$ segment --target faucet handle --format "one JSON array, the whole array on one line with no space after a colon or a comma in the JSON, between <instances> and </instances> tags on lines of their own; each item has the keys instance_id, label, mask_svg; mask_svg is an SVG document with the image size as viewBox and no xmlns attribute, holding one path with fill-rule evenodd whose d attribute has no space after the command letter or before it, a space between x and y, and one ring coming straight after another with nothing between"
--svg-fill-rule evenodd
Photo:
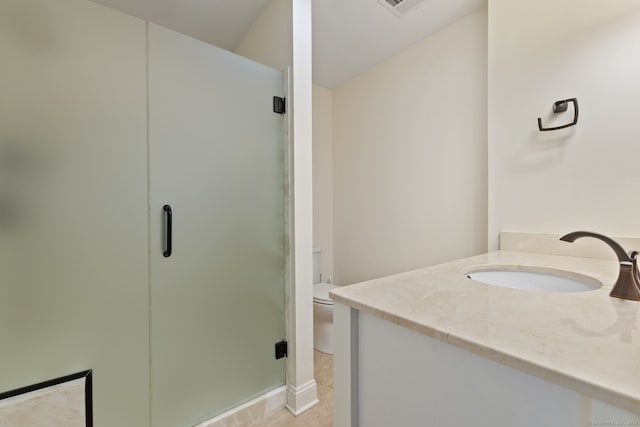
<instances>
[{"instance_id":1,"label":"faucet handle","mask_svg":"<svg viewBox=\"0 0 640 427\"><path fill-rule=\"evenodd\" d=\"M575 232L569 233L561 237L560 236L560 240L568 242L573 242L577 239L581 238L586 237L594 238L602 241L608 245L615 253L620 263L627 262L632 262L629 256L622 246L610 237L597 233L586 231L577 231Z\"/></svg>"},{"instance_id":2,"label":"faucet handle","mask_svg":"<svg viewBox=\"0 0 640 427\"><path fill-rule=\"evenodd\" d=\"M640 301L640 272L638 271L637 262L638 251L632 250L626 253L622 246L612 239L606 236L596 233L584 231L578 231L561 236L560 240L570 242L574 242L577 238L588 237L595 238L601 240L613 249L617 256L620 266L618 277L610 293L611 297L619 298L636 301Z\"/></svg>"}]
</instances>

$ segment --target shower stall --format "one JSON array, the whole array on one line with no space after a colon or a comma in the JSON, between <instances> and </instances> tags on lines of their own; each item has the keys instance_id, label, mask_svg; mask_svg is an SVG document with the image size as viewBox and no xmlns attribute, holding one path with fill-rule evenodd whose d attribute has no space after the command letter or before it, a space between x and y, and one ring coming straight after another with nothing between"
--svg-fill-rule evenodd
<instances>
[{"instance_id":1,"label":"shower stall","mask_svg":"<svg viewBox=\"0 0 640 427\"><path fill-rule=\"evenodd\" d=\"M274 111L274 97L284 98L283 73L216 47L84 0L0 0L0 253L0 393L91 369L93 420L94 426L169 427L194 425L285 384L285 363L274 356L274 346L285 338L285 162L285 115Z\"/></svg>"}]
</instances>

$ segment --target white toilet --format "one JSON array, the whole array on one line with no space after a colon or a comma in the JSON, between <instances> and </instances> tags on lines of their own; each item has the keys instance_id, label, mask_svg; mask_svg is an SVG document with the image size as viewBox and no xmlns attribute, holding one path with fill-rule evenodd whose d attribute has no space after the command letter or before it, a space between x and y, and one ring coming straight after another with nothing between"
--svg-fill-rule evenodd
<instances>
[{"instance_id":1,"label":"white toilet","mask_svg":"<svg viewBox=\"0 0 640 427\"><path fill-rule=\"evenodd\" d=\"M314 293L313 302L314 326L314 348L324 353L333 354L333 302L329 297L329 292L337 286L321 282L320 264L321 258L321 250L314 247L313 254L314 271L313 278L314 283L313 288Z\"/></svg>"}]
</instances>

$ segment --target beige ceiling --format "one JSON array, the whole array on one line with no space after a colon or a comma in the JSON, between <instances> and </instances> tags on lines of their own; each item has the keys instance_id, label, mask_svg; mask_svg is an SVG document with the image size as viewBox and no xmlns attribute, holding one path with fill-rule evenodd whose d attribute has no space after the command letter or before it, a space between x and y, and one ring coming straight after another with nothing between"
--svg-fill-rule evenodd
<instances>
[{"instance_id":1,"label":"beige ceiling","mask_svg":"<svg viewBox=\"0 0 640 427\"><path fill-rule=\"evenodd\" d=\"M418 41L486 4L486 0L424 0L402 17L398 17L386 9L376 0L313 0L313 36L314 82L328 88L334 88L399 52Z\"/></svg>"},{"instance_id":2,"label":"beige ceiling","mask_svg":"<svg viewBox=\"0 0 640 427\"><path fill-rule=\"evenodd\" d=\"M216 45L227 50L233 50L254 21L271 0L124 0L93 0L95 2L171 29L190 36Z\"/></svg>"},{"instance_id":3,"label":"beige ceiling","mask_svg":"<svg viewBox=\"0 0 640 427\"><path fill-rule=\"evenodd\" d=\"M421 39L486 4L486 0L424 0L406 15L399 18L383 7L378 0L313 0L313 39L314 83L329 88L334 88L399 52ZM93 0L104 5L172 29L232 51L270 0Z\"/></svg>"}]
</instances>

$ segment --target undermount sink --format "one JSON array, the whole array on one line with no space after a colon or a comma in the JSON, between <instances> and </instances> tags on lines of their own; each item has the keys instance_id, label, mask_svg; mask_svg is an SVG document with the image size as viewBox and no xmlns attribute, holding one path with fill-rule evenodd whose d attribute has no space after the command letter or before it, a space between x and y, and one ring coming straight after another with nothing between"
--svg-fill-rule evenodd
<instances>
[{"instance_id":1,"label":"undermount sink","mask_svg":"<svg viewBox=\"0 0 640 427\"><path fill-rule=\"evenodd\" d=\"M529 269L520 267L489 267L475 270L465 273L467 277L475 281L489 285L522 290L550 292L582 292L595 290L600 288L602 284L592 278L574 273L564 272L555 270L536 268Z\"/></svg>"}]
</instances>

